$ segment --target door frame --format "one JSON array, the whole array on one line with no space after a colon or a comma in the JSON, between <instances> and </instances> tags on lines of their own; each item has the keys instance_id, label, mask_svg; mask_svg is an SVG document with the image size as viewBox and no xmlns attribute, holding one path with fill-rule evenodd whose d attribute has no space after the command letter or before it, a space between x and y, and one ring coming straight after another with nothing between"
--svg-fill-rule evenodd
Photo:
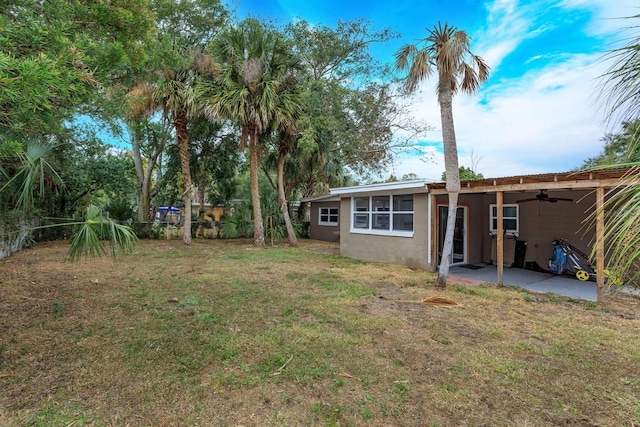
<instances>
[{"instance_id":1,"label":"door frame","mask_svg":"<svg viewBox=\"0 0 640 427\"><path fill-rule=\"evenodd\" d=\"M458 211L462 210L463 231L462 236L463 241L462 244L462 260L454 263L453 261L454 257L454 249L452 246L452 251L450 259L450 266L459 265L463 265L467 263L468 257L469 222L468 205L462 204L457 206ZM437 224L436 228L437 238L437 258L438 266L441 259L441 252L443 245L444 236L442 232L441 225L446 224L446 216L443 222L442 213L442 209L445 208L448 214L448 204L444 203L438 203L436 211L437 215Z\"/></svg>"}]
</instances>

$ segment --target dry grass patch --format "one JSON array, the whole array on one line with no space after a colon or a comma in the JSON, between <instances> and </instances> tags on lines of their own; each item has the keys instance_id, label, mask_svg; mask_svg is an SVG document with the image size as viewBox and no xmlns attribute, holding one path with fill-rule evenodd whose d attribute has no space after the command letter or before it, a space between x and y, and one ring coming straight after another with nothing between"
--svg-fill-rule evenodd
<instances>
[{"instance_id":1,"label":"dry grass patch","mask_svg":"<svg viewBox=\"0 0 640 427\"><path fill-rule=\"evenodd\" d=\"M0 261L0 424L9 426L126 425L182 426L187 425L255 426L316 425L404 425L408 426L513 425L640 425L640 359L638 299L614 298L603 305L491 286L434 288L432 274L404 268L339 258L335 245L306 241L300 249L284 247L256 249L246 241L207 241L185 248L177 241L142 241L135 254L114 264L109 259L71 265L63 260L67 247L62 243L41 244ZM418 300L435 294L455 300L465 308L439 308L378 298Z\"/></svg>"}]
</instances>

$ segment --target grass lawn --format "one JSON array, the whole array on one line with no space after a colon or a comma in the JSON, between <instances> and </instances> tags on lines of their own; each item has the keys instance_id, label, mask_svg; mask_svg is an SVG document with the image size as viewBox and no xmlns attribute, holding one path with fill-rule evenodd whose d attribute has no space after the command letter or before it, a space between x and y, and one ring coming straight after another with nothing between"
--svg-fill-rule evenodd
<instances>
[{"instance_id":1,"label":"grass lawn","mask_svg":"<svg viewBox=\"0 0 640 427\"><path fill-rule=\"evenodd\" d=\"M141 241L134 254L114 263L108 259L72 264L64 260L68 246L60 242L40 244L0 261L0 426L545 426L640 426L640 299L615 297L602 305L560 297L491 286L434 288L435 275L402 267L356 261L336 256L335 245L304 241L301 248L254 248L249 241L198 240L188 249L179 241ZM462 307L442 308L388 299L417 301L436 295L456 300Z\"/></svg>"}]
</instances>

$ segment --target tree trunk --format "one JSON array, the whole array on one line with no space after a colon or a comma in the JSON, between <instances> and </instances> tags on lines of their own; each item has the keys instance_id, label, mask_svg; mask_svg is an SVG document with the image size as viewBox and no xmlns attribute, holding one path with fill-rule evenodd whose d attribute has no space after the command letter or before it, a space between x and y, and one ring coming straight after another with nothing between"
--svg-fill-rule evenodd
<instances>
[{"instance_id":1,"label":"tree trunk","mask_svg":"<svg viewBox=\"0 0 640 427\"><path fill-rule=\"evenodd\" d=\"M137 215L139 223L147 223L152 221L154 217L154 212L151 212L151 205L152 191L151 187L153 171L156 169L159 157L164 149L167 138L163 137L161 141L154 143L154 152L148 160L146 170L142 159L140 122L128 124L128 128L131 139L132 151L132 156L134 161L136 176L138 210ZM160 170L159 172L158 181L160 181Z\"/></svg>"},{"instance_id":2,"label":"tree trunk","mask_svg":"<svg viewBox=\"0 0 640 427\"><path fill-rule=\"evenodd\" d=\"M148 222L153 220L153 214L150 209L151 203L151 177L153 169L152 168L156 166L152 162L148 167L144 174L142 186L141 203L139 209L142 209L144 212L142 221Z\"/></svg>"},{"instance_id":3,"label":"tree trunk","mask_svg":"<svg viewBox=\"0 0 640 427\"><path fill-rule=\"evenodd\" d=\"M134 162L136 177L136 193L138 208L137 216L138 222L142 223L146 222L149 209L149 199L145 198L144 189L144 179L145 175L142 160L140 134L138 126L129 124L128 127L132 148L132 155Z\"/></svg>"},{"instance_id":4,"label":"tree trunk","mask_svg":"<svg viewBox=\"0 0 640 427\"><path fill-rule=\"evenodd\" d=\"M459 169L457 148L452 109L452 91L448 88L439 92L439 99L443 140L445 168L446 182L446 186L449 201L448 208L448 216L444 242L442 250L442 257L440 263L436 282L436 286L442 287L446 286L449 273L450 264L449 260L453 247L453 239L457 209L457 204L460 187Z\"/></svg>"},{"instance_id":5,"label":"tree trunk","mask_svg":"<svg viewBox=\"0 0 640 427\"><path fill-rule=\"evenodd\" d=\"M278 201L284 218L289 242L292 246L297 247L298 243L291 221L287 204L287 201L284 189L284 168L286 157L286 150L281 149L278 156L277 173L277 181Z\"/></svg>"},{"instance_id":6,"label":"tree trunk","mask_svg":"<svg viewBox=\"0 0 640 427\"><path fill-rule=\"evenodd\" d=\"M184 188L183 196L184 206L184 216L183 239L184 244L188 246L191 245L191 185L192 187L189 161L187 123L187 115L185 110L180 110L175 112L174 124L176 132L176 136L179 149L181 166L183 176Z\"/></svg>"},{"instance_id":7,"label":"tree trunk","mask_svg":"<svg viewBox=\"0 0 640 427\"><path fill-rule=\"evenodd\" d=\"M254 129L250 129L250 181L254 220L254 244L261 247L265 246L265 241L263 224L260 201L259 186L258 176L259 162L259 155L258 132Z\"/></svg>"},{"instance_id":8,"label":"tree trunk","mask_svg":"<svg viewBox=\"0 0 640 427\"><path fill-rule=\"evenodd\" d=\"M205 194L205 187L206 175L204 169L204 163L201 163L199 172L198 177L198 184L197 189L199 205L198 215L199 223L198 228L196 232L196 237L201 236L204 238L205 208L205 202L204 204Z\"/></svg>"}]
</instances>

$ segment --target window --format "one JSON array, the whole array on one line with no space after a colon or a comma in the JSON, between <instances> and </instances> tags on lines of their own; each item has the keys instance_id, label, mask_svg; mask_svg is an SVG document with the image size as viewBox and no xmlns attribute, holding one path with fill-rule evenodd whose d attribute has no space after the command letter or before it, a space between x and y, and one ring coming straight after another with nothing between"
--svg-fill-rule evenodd
<instances>
[{"instance_id":1,"label":"window","mask_svg":"<svg viewBox=\"0 0 640 427\"><path fill-rule=\"evenodd\" d=\"M353 203L353 208L354 212L353 217L353 228L362 229L369 229L369 198L359 197L355 197Z\"/></svg>"},{"instance_id":2,"label":"window","mask_svg":"<svg viewBox=\"0 0 640 427\"><path fill-rule=\"evenodd\" d=\"M367 232L373 234L381 234L412 235L413 229L413 195L402 195L398 196L386 196L354 197L352 200L352 231L357 232Z\"/></svg>"},{"instance_id":3,"label":"window","mask_svg":"<svg viewBox=\"0 0 640 427\"><path fill-rule=\"evenodd\" d=\"M402 196L393 196L393 230L398 231L413 231L413 195L406 195Z\"/></svg>"},{"instance_id":4,"label":"window","mask_svg":"<svg viewBox=\"0 0 640 427\"><path fill-rule=\"evenodd\" d=\"M318 225L325 226L337 226L339 219L339 208L320 207L319 210L319 216Z\"/></svg>"},{"instance_id":5,"label":"window","mask_svg":"<svg viewBox=\"0 0 640 427\"><path fill-rule=\"evenodd\" d=\"M506 233L517 234L519 230L519 212L517 204L504 204L503 207L503 228ZM490 204L490 231L495 233L497 230L497 206L494 204Z\"/></svg>"}]
</instances>

